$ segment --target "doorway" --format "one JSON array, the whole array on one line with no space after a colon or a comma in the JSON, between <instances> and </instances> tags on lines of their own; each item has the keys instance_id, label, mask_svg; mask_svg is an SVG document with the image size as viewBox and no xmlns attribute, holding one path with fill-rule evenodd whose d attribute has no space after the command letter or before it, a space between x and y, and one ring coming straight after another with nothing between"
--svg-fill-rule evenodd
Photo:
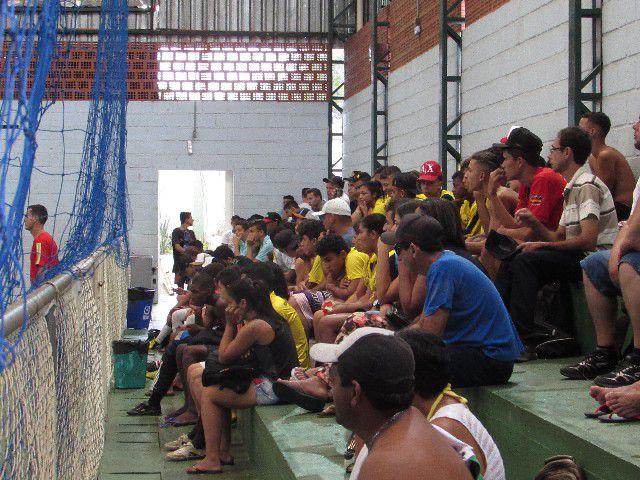
<instances>
[{"instance_id":1,"label":"doorway","mask_svg":"<svg viewBox=\"0 0 640 480\"><path fill-rule=\"evenodd\" d=\"M232 173L227 171L193 170L159 170L158 175L158 300L158 310L169 310L175 303L172 247L171 236L173 229L180 226L180 212L191 212L194 222L192 229L197 239L203 242L205 250L214 249L220 245L223 233L228 230L233 207Z\"/></svg>"}]
</instances>

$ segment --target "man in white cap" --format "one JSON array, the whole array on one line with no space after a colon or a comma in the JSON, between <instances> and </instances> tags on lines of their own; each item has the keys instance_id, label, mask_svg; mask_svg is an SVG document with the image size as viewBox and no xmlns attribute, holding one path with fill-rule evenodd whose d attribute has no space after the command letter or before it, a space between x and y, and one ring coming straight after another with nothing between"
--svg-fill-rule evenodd
<instances>
[{"instance_id":1,"label":"man in white cap","mask_svg":"<svg viewBox=\"0 0 640 480\"><path fill-rule=\"evenodd\" d=\"M354 234L351 217L351 210L349 204L341 198L335 198L326 202L322 207L323 223L328 232L341 236L347 243L351 248Z\"/></svg>"}]
</instances>

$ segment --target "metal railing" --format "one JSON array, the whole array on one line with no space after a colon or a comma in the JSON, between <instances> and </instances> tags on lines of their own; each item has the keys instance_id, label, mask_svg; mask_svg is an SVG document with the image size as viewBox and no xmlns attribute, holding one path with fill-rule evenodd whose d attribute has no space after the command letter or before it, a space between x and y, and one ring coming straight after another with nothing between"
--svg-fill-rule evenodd
<instances>
[{"instance_id":1,"label":"metal railing","mask_svg":"<svg viewBox=\"0 0 640 480\"><path fill-rule=\"evenodd\" d=\"M107 398L111 382L111 342L121 334L126 312L128 272L117 264L115 258L103 252L97 252L68 272L63 273L30 293L25 303L21 301L11 305L4 314L5 338L13 343L21 337L14 349L13 363L0 374L0 479L86 479L97 478L104 442L104 425Z\"/></svg>"}]
</instances>

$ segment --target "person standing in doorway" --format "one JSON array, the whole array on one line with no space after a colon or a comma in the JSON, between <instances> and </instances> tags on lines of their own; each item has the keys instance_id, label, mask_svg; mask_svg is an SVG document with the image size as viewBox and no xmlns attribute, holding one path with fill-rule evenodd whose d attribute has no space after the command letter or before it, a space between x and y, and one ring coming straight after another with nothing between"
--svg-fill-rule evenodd
<instances>
[{"instance_id":1,"label":"person standing in doorway","mask_svg":"<svg viewBox=\"0 0 640 480\"><path fill-rule=\"evenodd\" d=\"M43 205L37 204L28 206L25 216L25 229L31 233L34 239L31 250L30 257L30 280L32 285L36 284L45 270L54 267L59 264L57 252L58 248L53 238L48 232L44 230L44 225L48 218L48 211Z\"/></svg>"},{"instance_id":2,"label":"person standing in doorway","mask_svg":"<svg viewBox=\"0 0 640 480\"><path fill-rule=\"evenodd\" d=\"M184 259L185 249L193 244L196 240L195 233L189 229L193 224L194 221L191 212L180 212L180 227L174 229L171 236L171 240L173 249L173 258L174 262L172 271L175 275L174 283L179 287L182 288L184 284L184 270L186 266Z\"/></svg>"}]
</instances>

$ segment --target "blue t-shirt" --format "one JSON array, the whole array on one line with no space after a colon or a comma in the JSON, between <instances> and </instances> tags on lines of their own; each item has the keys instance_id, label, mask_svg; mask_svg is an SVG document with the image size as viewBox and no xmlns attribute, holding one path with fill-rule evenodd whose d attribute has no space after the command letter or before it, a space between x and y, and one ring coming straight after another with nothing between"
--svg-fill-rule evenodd
<instances>
[{"instance_id":1,"label":"blue t-shirt","mask_svg":"<svg viewBox=\"0 0 640 480\"><path fill-rule=\"evenodd\" d=\"M273 247L272 242L269 236L265 236L262 244L258 252L255 257L255 260L262 262L265 262L269 260L268 255L273 251Z\"/></svg>"},{"instance_id":2,"label":"blue t-shirt","mask_svg":"<svg viewBox=\"0 0 640 480\"><path fill-rule=\"evenodd\" d=\"M469 261L446 249L439 258L430 267L427 273L427 295L424 306L424 316L430 316L441 308L447 309L449 314L442 340L448 344L466 344L480 346L485 355L496 360L507 361L514 361L524 349L511 319L497 290L488 277Z\"/></svg>"}]
</instances>

